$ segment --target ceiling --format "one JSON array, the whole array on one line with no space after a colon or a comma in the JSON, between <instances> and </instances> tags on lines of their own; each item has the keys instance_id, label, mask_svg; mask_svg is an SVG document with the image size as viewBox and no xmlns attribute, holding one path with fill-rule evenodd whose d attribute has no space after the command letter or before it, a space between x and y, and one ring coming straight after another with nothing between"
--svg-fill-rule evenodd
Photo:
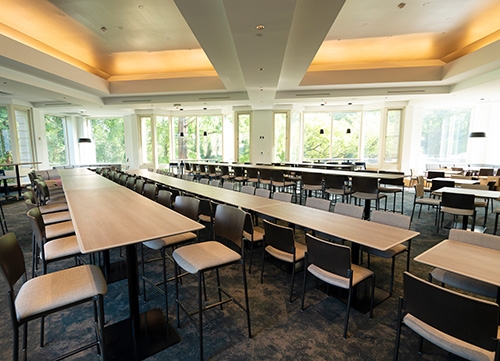
<instances>
[{"instance_id":1,"label":"ceiling","mask_svg":"<svg viewBox=\"0 0 500 361\"><path fill-rule=\"evenodd\" d=\"M447 98L478 100L500 100L500 4L497 0L354 0L129 0L112 1L91 0L0 0L0 104L11 101L31 103L34 107L93 115L124 112L129 113L139 109L187 110L228 106L252 109L271 109L296 106L344 106L348 104Z\"/></svg>"}]
</instances>

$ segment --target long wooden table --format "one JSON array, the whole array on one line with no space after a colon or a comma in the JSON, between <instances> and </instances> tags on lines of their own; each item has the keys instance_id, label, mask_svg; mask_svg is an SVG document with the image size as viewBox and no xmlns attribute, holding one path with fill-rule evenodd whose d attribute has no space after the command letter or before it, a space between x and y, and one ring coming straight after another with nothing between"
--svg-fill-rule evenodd
<instances>
[{"instance_id":1,"label":"long wooden table","mask_svg":"<svg viewBox=\"0 0 500 361\"><path fill-rule=\"evenodd\" d=\"M422 263L471 278L499 287L497 295L497 303L500 303L500 250L498 250L462 242L450 240L444 240L413 259L416 261Z\"/></svg>"},{"instance_id":2,"label":"long wooden table","mask_svg":"<svg viewBox=\"0 0 500 361\"><path fill-rule=\"evenodd\" d=\"M22 189L21 184L21 180L20 171L19 167L25 165L33 165L42 163L40 162L18 162L16 163L8 163L0 164L0 167L7 167L14 166L15 170L16 178L16 182L18 193L18 197L21 198Z\"/></svg>"},{"instance_id":3,"label":"long wooden table","mask_svg":"<svg viewBox=\"0 0 500 361\"><path fill-rule=\"evenodd\" d=\"M108 360L142 360L180 340L175 331L166 321L163 312L157 308L141 314L139 310L137 259L136 244L149 240L202 229L202 225L171 210L125 187L119 185L97 174L78 170L59 170L78 241L82 253L91 253L124 246L126 250L128 289L130 312L129 318L105 327L105 346Z\"/></svg>"}]
</instances>

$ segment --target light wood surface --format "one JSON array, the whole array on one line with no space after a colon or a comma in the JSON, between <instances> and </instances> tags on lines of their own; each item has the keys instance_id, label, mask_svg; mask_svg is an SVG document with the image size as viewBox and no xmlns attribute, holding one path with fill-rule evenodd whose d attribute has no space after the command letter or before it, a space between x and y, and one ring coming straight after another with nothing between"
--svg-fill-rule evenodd
<instances>
[{"instance_id":1,"label":"light wood surface","mask_svg":"<svg viewBox=\"0 0 500 361\"><path fill-rule=\"evenodd\" d=\"M195 231L204 228L201 224L183 216L123 186L117 184L99 175L76 177L66 175L62 176L63 185L72 219L81 251L85 253L94 252L137 243L144 241L191 231ZM100 186L90 189L86 188L89 182ZM84 178L84 182L74 182L75 178L80 180Z\"/></svg>"},{"instance_id":2,"label":"light wood surface","mask_svg":"<svg viewBox=\"0 0 500 361\"><path fill-rule=\"evenodd\" d=\"M438 194L445 192L449 193L466 194L471 194L479 198L486 198L495 199L500 198L500 191L495 191L479 189L470 188L448 187L443 187L432 192Z\"/></svg>"},{"instance_id":3,"label":"light wood surface","mask_svg":"<svg viewBox=\"0 0 500 361\"><path fill-rule=\"evenodd\" d=\"M452 240L445 240L414 258L415 261L462 275L500 287L500 251L488 248Z\"/></svg>"},{"instance_id":4,"label":"light wood surface","mask_svg":"<svg viewBox=\"0 0 500 361\"><path fill-rule=\"evenodd\" d=\"M470 184L468 185L480 184L480 180L468 179L455 178L451 177L452 178L444 177L437 177L432 179L428 181L432 181L436 180L441 181L452 181L456 184Z\"/></svg>"},{"instance_id":5,"label":"light wood surface","mask_svg":"<svg viewBox=\"0 0 500 361\"><path fill-rule=\"evenodd\" d=\"M91 175L95 175L96 173L84 167L79 167L77 168L63 168L57 169L58 172L61 177L66 176L70 176L75 177L73 176Z\"/></svg>"},{"instance_id":6,"label":"light wood surface","mask_svg":"<svg viewBox=\"0 0 500 361\"><path fill-rule=\"evenodd\" d=\"M419 232L379 224L316 209L297 204L269 199L234 191L201 184L155 173L147 170L129 171L147 178L215 200L232 205L241 207L310 229L360 244L382 250L386 250L396 245L418 236Z\"/></svg>"}]
</instances>

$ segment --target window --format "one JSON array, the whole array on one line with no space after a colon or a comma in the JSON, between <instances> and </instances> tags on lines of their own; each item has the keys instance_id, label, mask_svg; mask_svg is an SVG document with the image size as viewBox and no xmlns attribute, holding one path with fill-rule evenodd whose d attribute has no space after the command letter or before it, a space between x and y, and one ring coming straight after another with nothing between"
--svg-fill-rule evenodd
<instances>
[{"instance_id":1,"label":"window","mask_svg":"<svg viewBox=\"0 0 500 361\"><path fill-rule=\"evenodd\" d=\"M331 113L304 113L304 142L303 159L307 161L312 161L322 159L331 158L330 151L331 121Z\"/></svg>"},{"instance_id":2,"label":"window","mask_svg":"<svg viewBox=\"0 0 500 361\"><path fill-rule=\"evenodd\" d=\"M444 161L456 163L463 163L467 162L467 145L471 113L471 109L426 109L423 116L421 140L421 150L426 162L439 162Z\"/></svg>"},{"instance_id":3,"label":"window","mask_svg":"<svg viewBox=\"0 0 500 361\"><path fill-rule=\"evenodd\" d=\"M170 162L170 122L168 117L162 116L156 116L156 137L157 161L159 165L168 165Z\"/></svg>"},{"instance_id":4,"label":"window","mask_svg":"<svg viewBox=\"0 0 500 361\"><path fill-rule=\"evenodd\" d=\"M100 163L124 163L126 158L124 131L124 123L122 118L93 118L89 120L92 137L95 147L95 162Z\"/></svg>"},{"instance_id":5,"label":"window","mask_svg":"<svg viewBox=\"0 0 500 361\"><path fill-rule=\"evenodd\" d=\"M302 144L301 139L301 133L302 135L301 128L302 130L301 123L301 114L298 112L292 112L290 124L290 162L301 162L301 153L302 155L300 144Z\"/></svg>"},{"instance_id":6,"label":"window","mask_svg":"<svg viewBox=\"0 0 500 361\"><path fill-rule=\"evenodd\" d=\"M362 157L364 161L368 164L378 164L378 158L380 142L379 141L380 137L381 115L381 110L376 110L374 111L368 111L364 112L363 117L363 123L362 127L363 139L362 145L363 152Z\"/></svg>"},{"instance_id":7,"label":"window","mask_svg":"<svg viewBox=\"0 0 500 361\"><path fill-rule=\"evenodd\" d=\"M10 129L8 115L7 107L3 106L0 106L0 163L10 163L13 161L12 156L11 140L10 133Z\"/></svg>"},{"instance_id":8,"label":"window","mask_svg":"<svg viewBox=\"0 0 500 361\"><path fill-rule=\"evenodd\" d=\"M174 147L174 157L179 160L188 159L194 160L198 159L197 152L197 147L196 143L197 139L196 116L188 116L184 117L172 117L176 139L176 143Z\"/></svg>"},{"instance_id":9,"label":"window","mask_svg":"<svg viewBox=\"0 0 500 361\"><path fill-rule=\"evenodd\" d=\"M273 162L284 162L287 160L286 153L286 141L287 125L286 127L287 119L287 113L274 113L274 138L273 142L274 150Z\"/></svg>"},{"instance_id":10,"label":"window","mask_svg":"<svg viewBox=\"0 0 500 361\"><path fill-rule=\"evenodd\" d=\"M68 164L68 155L66 145L66 137L65 120L63 117L52 115L45 115L45 125L47 144L49 166L59 166Z\"/></svg>"},{"instance_id":11,"label":"window","mask_svg":"<svg viewBox=\"0 0 500 361\"><path fill-rule=\"evenodd\" d=\"M16 108L14 111L16 123L19 152L21 162L33 162L34 157L33 154L32 136L31 123L31 113L29 109L20 108Z\"/></svg>"},{"instance_id":12,"label":"window","mask_svg":"<svg viewBox=\"0 0 500 361\"><path fill-rule=\"evenodd\" d=\"M238 161L241 163L250 162L250 120L251 118L249 113L241 113L237 115L238 121Z\"/></svg>"},{"instance_id":13,"label":"window","mask_svg":"<svg viewBox=\"0 0 500 361\"><path fill-rule=\"evenodd\" d=\"M227 162L235 162L235 127L233 113L224 115L223 124L223 160Z\"/></svg>"},{"instance_id":14,"label":"window","mask_svg":"<svg viewBox=\"0 0 500 361\"><path fill-rule=\"evenodd\" d=\"M140 119L141 148L142 163L152 165L153 163L153 133L152 118L149 116L141 116Z\"/></svg>"},{"instance_id":15,"label":"window","mask_svg":"<svg viewBox=\"0 0 500 361\"><path fill-rule=\"evenodd\" d=\"M199 149L200 159L216 161L222 161L222 116L198 116L199 142Z\"/></svg>"},{"instance_id":16,"label":"window","mask_svg":"<svg viewBox=\"0 0 500 361\"><path fill-rule=\"evenodd\" d=\"M360 127L361 121L361 112L334 112L333 114L331 152L331 157L336 158L358 158L359 156L358 150L359 146Z\"/></svg>"}]
</instances>

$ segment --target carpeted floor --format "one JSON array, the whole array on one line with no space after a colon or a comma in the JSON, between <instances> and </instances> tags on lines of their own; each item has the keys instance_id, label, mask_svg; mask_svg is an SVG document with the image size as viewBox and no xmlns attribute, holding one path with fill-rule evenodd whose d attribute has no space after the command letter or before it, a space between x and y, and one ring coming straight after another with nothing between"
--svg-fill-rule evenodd
<instances>
[{"instance_id":1,"label":"carpeted floor","mask_svg":"<svg viewBox=\"0 0 500 361\"><path fill-rule=\"evenodd\" d=\"M350 314L348 339L341 338L346 305L334 297L328 295L309 278L306 296L306 310L300 312L300 298L303 281L303 272L298 273L295 284L295 302L288 303L291 276L270 262L266 261L264 283L260 284L261 256L262 248L256 248L254 256L252 274L248 276L252 330L252 339L248 338L245 315L236 305L230 303L222 310L215 308L204 313L205 351L205 360L348 360L353 361L392 360L394 347L398 299L402 292L402 275L405 265L405 254L397 257L394 294L375 308L373 321L367 315L353 309ZM30 322L28 338L28 357L34 360L45 360L56 356L93 337L92 308L88 306L79 306L72 311L65 311L46 318L45 347L39 348L39 321ZM447 230L442 230L437 236L434 225L434 211L423 208L421 219L415 218L411 227L421 235L412 242L411 272L426 279L430 268L413 261L413 257L447 237ZM177 330L182 340L177 344L152 356L149 360L199 360L198 345L198 332L181 312L181 328ZM31 269L31 229L28 221L24 201L2 201L9 229L16 234L22 246L27 264L28 274ZM105 312L107 325L128 317L127 284L124 280L109 285L108 293L105 297ZM424 343L424 355L417 354L418 337L406 328L403 333L400 351L400 360L453 360L447 353L428 343ZM0 360L12 359L12 336L5 284L2 279L0 291ZM221 272L222 283L242 300L240 268L236 266ZM390 260L372 257L371 267L376 274L378 286L387 290L390 271ZM163 296L148 287L148 301L140 300L141 311L157 307L163 308ZM186 278L181 288L183 299L193 298L196 288L194 279ZM169 315L175 326L174 285L169 283ZM70 358L74 360L99 360L94 348ZM412 190L405 192L405 214L411 214L413 195ZM207 277L208 297L213 299L217 296L212 286L215 277L211 273ZM147 265L150 274L160 275L161 263ZM72 265L71 261L51 265L49 271ZM493 228L493 218L490 214L487 233L491 233ZM479 210L478 220L482 223L483 211ZM111 255L116 258L121 256L116 249ZM296 237L303 241L303 233L298 232ZM149 251L147 257L154 257Z\"/></svg>"}]
</instances>

